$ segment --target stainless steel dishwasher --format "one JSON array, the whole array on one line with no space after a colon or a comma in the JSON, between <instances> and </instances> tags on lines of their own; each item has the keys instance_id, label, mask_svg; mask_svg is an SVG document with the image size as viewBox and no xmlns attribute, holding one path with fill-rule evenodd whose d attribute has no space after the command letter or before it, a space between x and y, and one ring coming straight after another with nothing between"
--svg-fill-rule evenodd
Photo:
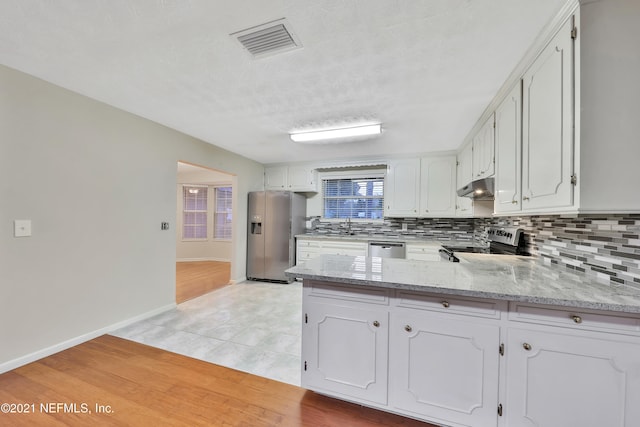
<instances>
[{"instance_id":1,"label":"stainless steel dishwasher","mask_svg":"<svg viewBox=\"0 0 640 427\"><path fill-rule=\"evenodd\" d=\"M396 258L405 259L405 253L406 251L405 244L401 242L369 242L369 251L368 253L369 257Z\"/></svg>"}]
</instances>

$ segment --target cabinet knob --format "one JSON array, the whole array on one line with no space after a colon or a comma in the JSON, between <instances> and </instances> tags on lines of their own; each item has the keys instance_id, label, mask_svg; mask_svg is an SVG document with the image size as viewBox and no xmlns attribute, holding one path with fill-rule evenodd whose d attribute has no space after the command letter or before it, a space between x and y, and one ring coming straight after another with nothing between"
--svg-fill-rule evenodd
<instances>
[{"instance_id":1,"label":"cabinet knob","mask_svg":"<svg viewBox=\"0 0 640 427\"><path fill-rule=\"evenodd\" d=\"M524 201L528 201L531 199L529 197L525 196L523 198Z\"/></svg>"},{"instance_id":2,"label":"cabinet knob","mask_svg":"<svg viewBox=\"0 0 640 427\"><path fill-rule=\"evenodd\" d=\"M375 327L379 327L380 325L379 320L378 322L377 320L373 322L373 326Z\"/></svg>"},{"instance_id":3,"label":"cabinet knob","mask_svg":"<svg viewBox=\"0 0 640 427\"><path fill-rule=\"evenodd\" d=\"M518 204L518 203L515 199L514 201L513 199L512 204Z\"/></svg>"},{"instance_id":4,"label":"cabinet knob","mask_svg":"<svg viewBox=\"0 0 640 427\"><path fill-rule=\"evenodd\" d=\"M523 343L523 348L528 351L529 351L533 348L532 347L529 343L524 342L526 343Z\"/></svg>"},{"instance_id":5,"label":"cabinet knob","mask_svg":"<svg viewBox=\"0 0 640 427\"><path fill-rule=\"evenodd\" d=\"M405 329L406 332L410 332L412 331L412 327L409 325L405 325L404 329Z\"/></svg>"},{"instance_id":6,"label":"cabinet knob","mask_svg":"<svg viewBox=\"0 0 640 427\"><path fill-rule=\"evenodd\" d=\"M576 315L570 315L571 319L577 324L583 323L582 322L582 318L580 316Z\"/></svg>"},{"instance_id":7,"label":"cabinet knob","mask_svg":"<svg viewBox=\"0 0 640 427\"><path fill-rule=\"evenodd\" d=\"M449 308L450 306L449 302L447 301L442 301L441 303L444 308Z\"/></svg>"}]
</instances>

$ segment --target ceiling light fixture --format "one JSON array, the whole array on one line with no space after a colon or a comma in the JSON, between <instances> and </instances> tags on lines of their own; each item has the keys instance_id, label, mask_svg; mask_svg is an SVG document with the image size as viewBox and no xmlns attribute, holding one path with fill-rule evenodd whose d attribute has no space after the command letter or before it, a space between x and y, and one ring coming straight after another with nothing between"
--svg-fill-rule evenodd
<instances>
[{"instance_id":1,"label":"ceiling light fixture","mask_svg":"<svg viewBox=\"0 0 640 427\"><path fill-rule=\"evenodd\" d=\"M294 133L290 134L290 138L295 142L310 142L328 140L342 138L357 137L362 136L377 135L382 132L381 124L372 124L336 129L328 129Z\"/></svg>"}]
</instances>

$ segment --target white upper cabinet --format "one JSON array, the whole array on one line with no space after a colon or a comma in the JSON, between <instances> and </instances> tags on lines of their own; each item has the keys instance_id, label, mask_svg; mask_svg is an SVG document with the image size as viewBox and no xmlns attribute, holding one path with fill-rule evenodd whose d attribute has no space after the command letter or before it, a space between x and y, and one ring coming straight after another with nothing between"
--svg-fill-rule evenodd
<instances>
[{"instance_id":1,"label":"white upper cabinet","mask_svg":"<svg viewBox=\"0 0 640 427\"><path fill-rule=\"evenodd\" d=\"M473 147L471 143L465 146L462 151L458 154L457 179L457 188L460 188L470 183L473 179L473 170L472 166L473 156Z\"/></svg>"},{"instance_id":2,"label":"white upper cabinet","mask_svg":"<svg viewBox=\"0 0 640 427\"><path fill-rule=\"evenodd\" d=\"M277 167L273 167L265 168L265 190L286 190L287 183L288 167L286 166L281 166Z\"/></svg>"},{"instance_id":3,"label":"white upper cabinet","mask_svg":"<svg viewBox=\"0 0 640 427\"><path fill-rule=\"evenodd\" d=\"M396 217L417 217L420 204L420 158L412 158L410 159L402 159L392 160L388 162L387 171L384 187L385 209L385 216Z\"/></svg>"},{"instance_id":4,"label":"white upper cabinet","mask_svg":"<svg viewBox=\"0 0 640 427\"><path fill-rule=\"evenodd\" d=\"M521 84L517 84L495 112L495 139L496 161L495 188L495 213L516 212L521 210L521 175L522 153L521 124L522 99L521 92Z\"/></svg>"},{"instance_id":5,"label":"white upper cabinet","mask_svg":"<svg viewBox=\"0 0 640 427\"><path fill-rule=\"evenodd\" d=\"M451 217L455 215L456 165L455 156L434 156L430 157L405 159L397 159L389 161L385 181L385 216L392 217Z\"/></svg>"},{"instance_id":6,"label":"white upper cabinet","mask_svg":"<svg viewBox=\"0 0 640 427\"><path fill-rule=\"evenodd\" d=\"M289 166L288 171L288 189L292 191L317 191L317 173L315 169L308 166Z\"/></svg>"},{"instance_id":7,"label":"white upper cabinet","mask_svg":"<svg viewBox=\"0 0 640 427\"><path fill-rule=\"evenodd\" d=\"M439 157L426 157L421 159L421 184L420 207L420 216L425 216L448 217L455 216L456 198L456 160L455 156L443 156Z\"/></svg>"},{"instance_id":8,"label":"white upper cabinet","mask_svg":"<svg viewBox=\"0 0 640 427\"><path fill-rule=\"evenodd\" d=\"M472 138L473 151L472 172L473 180L489 177L494 175L494 117L492 114L486 121L477 134ZM468 182L461 185L466 185Z\"/></svg>"},{"instance_id":9,"label":"white upper cabinet","mask_svg":"<svg viewBox=\"0 0 640 427\"><path fill-rule=\"evenodd\" d=\"M470 183L473 179L473 171L472 167L473 157L473 144L469 143L465 147L457 156L457 171L456 190ZM472 199L467 197L456 197L456 216L461 217L471 217L474 213L474 204Z\"/></svg>"},{"instance_id":10,"label":"white upper cabinet","mask_svg":"<svg viewBox=\"0 0 640 427\"><path fill-rule=\"evenodd\" d=\"M568 20L523 76L523 151L522 172L523 176L522 195L523 210L560 208L573 206L573 186L572 182L574 154L573 139L573 83L574 74L573 59L572 20Z\"/></svg>"},{"instance_id":11,"label":"white upper cabinet","mask_svg":"<svg viewBox=\"0 0 640 427\"><path fill-rule=\"evenodd\" d=\"M315 169L309 166L298 166L278 166L265 168L265 190L283 190L305 192L317 192L317 173Z\"/></svg>"}]
</instances>

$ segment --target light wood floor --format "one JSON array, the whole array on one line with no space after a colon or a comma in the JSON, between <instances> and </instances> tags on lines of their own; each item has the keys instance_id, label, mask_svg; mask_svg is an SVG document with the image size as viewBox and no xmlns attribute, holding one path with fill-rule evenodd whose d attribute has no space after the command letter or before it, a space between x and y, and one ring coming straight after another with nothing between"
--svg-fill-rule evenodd
<instances>
[{"instance_id":1,"label":"light wood floor","mask_svg":"<svg viewBox=\"0 0 640 427\"><path fill-rule=\"evenodd\" d=\"M197 261L195 262L176 262L176 303L181 303L225 286L229 284L230 278L230 262L204 261Z\"/></svg>"},{"instance_id":2,"label":"light wood floor","mask_svg":"<svg viewBox=\"0 0 640 427\"><path fill-rule=\"evenodd\" d=\"M0 414L0 424L16 426L244 426L430 426L417 421L325 397L294 386L226 368L111 336L106 335L0 375L0 403L34 404L35 413ZM48 404L51 413L44 412L40 404ZM102 412L96 411L96 404L106 409ZM67 404L67 413L61 404ZM70 413L74 405L76 413ZM90 412L82 413L84 407ZM108 405L110 413L105 412Z\"/></svg>"}]
</instances>

